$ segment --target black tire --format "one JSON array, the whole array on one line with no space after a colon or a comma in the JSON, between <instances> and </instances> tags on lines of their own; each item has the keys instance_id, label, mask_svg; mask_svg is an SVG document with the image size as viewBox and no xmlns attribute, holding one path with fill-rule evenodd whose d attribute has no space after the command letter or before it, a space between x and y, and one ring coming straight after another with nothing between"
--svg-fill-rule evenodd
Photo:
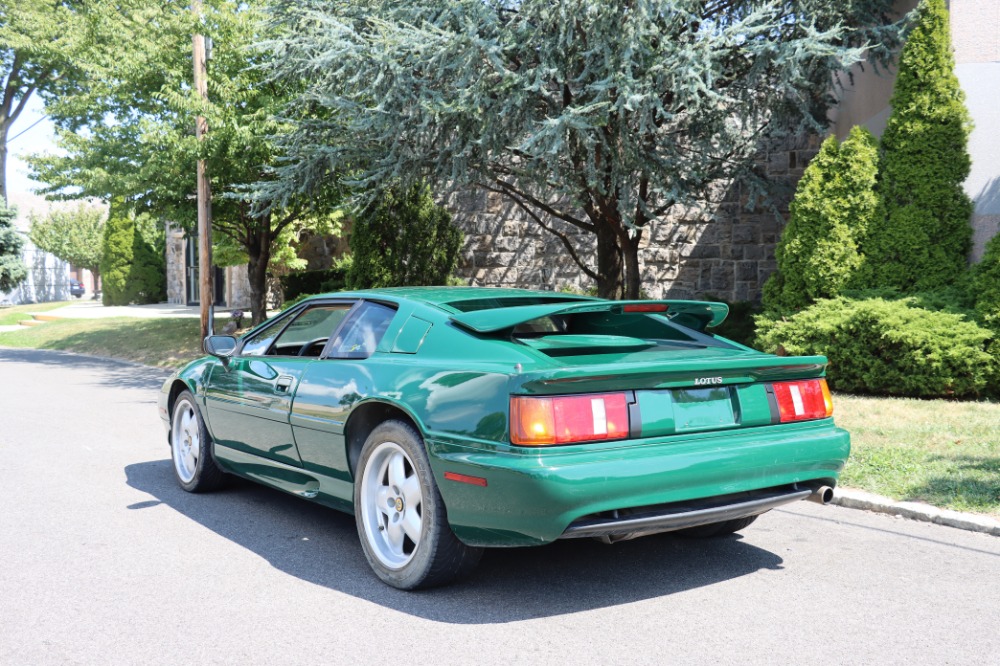
<instances>
[{"instance_id":1,"label":"black tire","mask_svg":"<svg viewBox=\"0 0 1000 666\"><path fill-rule=\"evenodd\" d=\"M224 483L225 475L214 459L211 438L192 394L185 390L178 395L173 407L170 424L170 443L174 474L180 486L186 491L194 493L207 492L220 488Z\"/></svg>"},{"instance_id":2,"label":"black tire","mask_svg":"<svg viewBox=\"0 0 1000 666\"><path fill-rule=\"evenodd\" d=\"M751 516L687 528L675 531L673 534L690 538L709 538L725 536L739 531L745 528L754 522L758 516Z\"/></svg>"},{"instance_id":3,"label":"black tire","mask_svg":"<svg viewBox=\"0 0 1000 666\"><path fill-rule=\"evenodd\" d=\"M378 425L369 435L360 453L355 481L354 502L356 523L364 554L375 574L384 582L398 589L411 590L444 585L472 573L481 557L482 549L467 546L457 539L447 521L446 509L433 477L422 439L411 426L401 421L391 420Z\"/></svg>"}]
</instances>

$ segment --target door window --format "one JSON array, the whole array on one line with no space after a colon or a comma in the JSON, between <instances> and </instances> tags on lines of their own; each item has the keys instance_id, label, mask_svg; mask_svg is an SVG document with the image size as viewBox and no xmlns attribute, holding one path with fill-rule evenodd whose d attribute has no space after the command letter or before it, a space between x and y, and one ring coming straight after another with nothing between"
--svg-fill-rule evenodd
<instances>
[{"instance_id":1,"label":"door window","mask_svg":"<svg viewBox=\"0 0 1000 666\"><path fill-rule=\"evenodd\" d=\"M241 354L245 356L296 356L319 357L328 340L351 308L352 303L340 303L313 306L304 310L285 327L273 326L259 332L245 341Z\"/></svg>"}]
</instances>

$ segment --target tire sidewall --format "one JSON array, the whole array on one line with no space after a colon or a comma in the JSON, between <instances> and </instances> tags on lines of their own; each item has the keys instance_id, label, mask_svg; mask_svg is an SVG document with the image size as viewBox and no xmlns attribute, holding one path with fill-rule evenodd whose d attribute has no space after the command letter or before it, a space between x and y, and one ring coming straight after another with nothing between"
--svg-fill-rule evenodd
<instances>
[{"instance_id":1,"label":"tire sidewall","mask_svg":"<svg viewBox=\"0 0 1000 666\"><path fill-rule=\"evenodd\" d=\"M393 587L408 590L422 586L432 571L433 559L442 536L442 530L451 530L444 517L443 506L422 440L412 428L399 421L387 421L374 429L364 444L358 462L354 488L354 510L357 528L363 551L371 567L379 578ZM380 445L388 442L394 443L402 449L410 460L420 484L421 494L421 537L411 559L399 568L391 568L382 563L373 550L364 522L364 510L362 495L362 481L373 454ZM374 506L367 510L376 510Z\"/></svg>"},{"instance_id":2,"label":"tire sidewall","mask_svg":"<svg viewBox=\"0 0 1000 666\"><path fill-rule=\"evenodd\" d=\"M188 391L183 391L178 396L174 404L170 424L171 463L175 478L181 487L187 492L198 492L201 488L207 464L214 464L212 449L212 441L193 395ZM174 424L184 404L189 404L192 408L199 432L200 448L199 456L194 473L190 481L185 482L178 473L176 460L177 450L174 444Z\"/></svg>"}]
</instances>

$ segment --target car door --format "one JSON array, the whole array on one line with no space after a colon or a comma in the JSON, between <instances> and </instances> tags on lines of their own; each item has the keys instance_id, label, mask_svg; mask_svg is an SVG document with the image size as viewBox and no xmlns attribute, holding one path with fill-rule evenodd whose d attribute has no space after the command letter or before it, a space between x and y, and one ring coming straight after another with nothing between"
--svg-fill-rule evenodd
<instances>
[{"instance_id":1,"label":"car door","mask_svg":"<svg viewBox=\"0 0 1000 666\"><path fill-rule=\"evenodd\" d=\"M227 365L214 368L206 389L206 408L216 444L295 466L302 464L291 429L289 415L299 382L307 367L316 361L354 304L350 301L313 304L256 332L244 340Z\"/></svg>"}]
</instances>

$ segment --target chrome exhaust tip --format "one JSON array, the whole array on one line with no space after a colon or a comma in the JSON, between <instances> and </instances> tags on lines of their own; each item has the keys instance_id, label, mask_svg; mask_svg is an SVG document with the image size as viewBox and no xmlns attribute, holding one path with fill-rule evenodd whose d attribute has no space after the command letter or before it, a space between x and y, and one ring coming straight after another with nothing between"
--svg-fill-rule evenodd
<instances>
[{"instance_id":1,"label":"chrome exhaust tip","mask_svg":"<svg viewBox=\"0 0 1000 666\"><path fill-rule=\"evenodd\" d=\"M830 504L834 497L834 491L832 487L826 486L821 486L813 490L812 494L804 499L824 505Z\"/></svg>"}]
</instances>

